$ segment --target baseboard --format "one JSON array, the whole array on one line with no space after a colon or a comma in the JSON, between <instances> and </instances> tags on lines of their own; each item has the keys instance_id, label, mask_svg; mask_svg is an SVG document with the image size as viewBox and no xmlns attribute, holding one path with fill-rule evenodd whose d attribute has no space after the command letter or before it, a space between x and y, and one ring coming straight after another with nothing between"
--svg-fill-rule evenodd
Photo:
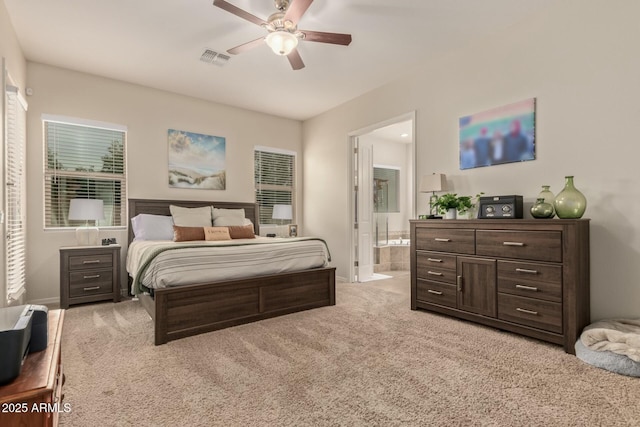
<instances>
[{"instance_id":1,"label":"baseboard","mask_svg":"<svg viewBox=\"0 0 640 427\"><path fill-rule=\"evenodd\" d=\"M341 283L349 283L349 280L347 278L339 276L336 276L336 282Z\"/></svg>"},{"instance_id":2,"label":"baseboard","mask_svg":"<svg viewBox=\"0 0 640 427\"><path fill-rule=\"evenodd\" d=\"M59 306L60 302L59 298L54 297L52 298L47 298L35 300L31 300L27 301L27 304L42 305L47 305L47 306L51 305L55 305Z\"/></svg>"}]
</instances>

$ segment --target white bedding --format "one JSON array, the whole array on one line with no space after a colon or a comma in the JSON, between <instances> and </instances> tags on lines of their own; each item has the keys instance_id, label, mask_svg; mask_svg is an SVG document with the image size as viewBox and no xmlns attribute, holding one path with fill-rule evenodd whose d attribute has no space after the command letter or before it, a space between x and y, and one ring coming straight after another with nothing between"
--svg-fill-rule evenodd
<instances>
[{"instance_id":1,"label":"white bedding","mask_svg":"<svg viewBox=\"0 0 640 427\"><path fill-rule=\"evenodd\" d=\"M227 241L203 241L183 242L161 241L135 241L130 243L127 255L127 271L133 279L132 293L137 294L143 290L137 284L153 289L250 277L254 276L298 271L327 266L330 256L324 240L311 238L269 238L257 237L253 239L238 239Z\"/></svg>"}]
</instances>

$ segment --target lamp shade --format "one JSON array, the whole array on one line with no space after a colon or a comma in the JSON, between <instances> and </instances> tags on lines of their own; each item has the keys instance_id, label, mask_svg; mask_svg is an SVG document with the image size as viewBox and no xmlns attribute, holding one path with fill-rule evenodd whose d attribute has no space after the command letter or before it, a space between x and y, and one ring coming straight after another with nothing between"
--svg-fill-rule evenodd
<instances>
[{"instance_id":1,"label":"lamp shade","mask_svg":"<svg viewBox=\"0 0 640 427\"><path fill-rule=\"evenodd\" d=\"M435 173L431 175L423 175L420 184L420 192L437 192L446 190L446 175L442 174L437 174Z\"/></svg>"},{"instance_id":2,"label":"lamp shade","mask_svg":"<svg viewBox=\"0 0 640 427\"><path fill-rule=\"evenodd\" d=\"M273 219L290 220L292 219L292 206L290 205L274 205L273 208L273 212L272 217Z\"/></svg>"},{"instance_id":3,"label":"lamp shade","mask_svg":"<svg viewBox=\"0 0 640 427\"><path fill-rule=\"evenodd\" d=\"M293 34L289 32L285 31L275 31L270 33L266 36L265 41L270 48L278 55L284 56L288 55L297 47L298 43L298 38Z\"/></svg>"},{"instance_id":4,"label":"lamp shade","mask_svg":"<svg viewBox=\"0 0 640 427\"><path fill-rule=\"evenodd\" d=\"M85 221L94 220L100 220L104 219L104 215L103 200L93 199L72 199L70 202L69 215L68 220L81 220Z\"/></svg>"}]
</instances>

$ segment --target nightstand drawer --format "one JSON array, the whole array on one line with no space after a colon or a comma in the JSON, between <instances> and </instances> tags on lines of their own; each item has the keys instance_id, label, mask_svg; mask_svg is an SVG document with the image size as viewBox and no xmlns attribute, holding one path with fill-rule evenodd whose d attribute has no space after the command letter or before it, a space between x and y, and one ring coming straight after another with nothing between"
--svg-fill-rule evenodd
<instances>
[{"instance_id":1,"label":"nightstand drawer","mask_svg":"<svg viewBox=\"0 0 640 427\"><path fill-rule=\"evenodd\" d=\"M107 282L111 283L113 280L113 274L111 269L97 269L93 270L88 270L73 272L69 272L69 283L71 286L78 285L84 285L91 286L97 284L95 283Z\"/></svg>"},{"instance_id":2,"label":"nightstand drawer","mask_svg":"<svg viewBox=\"0 0 640 427\"><path fill-rule=\"evenodd\" d=\"M69 270L75 270L86 269L102 267L112 267L112 254L97 254L95 255L75 255L69 256Z\"/></svg>"},{"instance_id":3,"label":"nightstand drawer","mask_svg":"<svg viewBox=\"0 0 640 427\"><path fill-rule=\"evenodd\" d=\"M109 294L113 292L113 283L110 279L110 281L100 281L74 284L70 285L69 293L71 298L85 296L97 294Z\"/></svg>"},{"instance_id":4,"label":"nightstand drawer","mask_svg":"<svg viewBox=\"0 0 640 427\"><path fill-rule=\"evenodd\" d=\"M485 256L523 259L539 261L562 262L562 233L558 231L517 231L495 230L478 230L476 233L476 254Z\"/></svg>"},{"instance_id":5,"label":"nightstand drawer","mask_svg":"<svg viewBox=\"0 0 640 427\"><path fill-rule=\"evenodd\" d=\"M512 322L561 334L563 330L562 325L562 303L545 301L536 299L498 293L498 318L503 320Z\"/></svg>"},{"instance_id":6,"label":"nightstand drawer","mask_svg":"<svg viewBox=\"0 0 640 427\"><path fill-rule=\"evenodd\" d=\"M475 254L475 230L469 229L444 229L418 228L416 231L416 250L427 250L445 252L451 252L463 254Z\"/></svg>"}]
</instances>

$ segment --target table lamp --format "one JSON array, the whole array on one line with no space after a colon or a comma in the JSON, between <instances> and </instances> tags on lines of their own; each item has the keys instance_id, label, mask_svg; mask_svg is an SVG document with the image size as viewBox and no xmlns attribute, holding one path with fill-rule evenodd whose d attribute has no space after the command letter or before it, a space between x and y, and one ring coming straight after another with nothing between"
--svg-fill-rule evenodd
<instances>
[{"instance_id":1,"label":"table lamp","mask_svg":"<svg viewBox=\"0 0 640 427\"><path fill-rule=\"evenodd\" d=\"M70 203L68 220L78 220L85 221L85 226L76 228L76 237L78 246L85 246L98 245L98 235L99 231L97 227L89 227L89 221L95 221L104 219L104 215L103 200L93 199L71 199Z\"/></svg>"},{"instance_id":2,"label":"table lamp","mask_svg":"<svg viewBox=\"0 0 640 427\"><path fill-rule=\"evenodd\" d=\"M442 191L446 191L446 176L443 174L438 174L434 173L431 175L423 175L420 184L420 192L427 193L431 192L432 194L429 198L429 212L428 219L442 218L433 213L433 208L434 202L436 198L436 192Z\"/></svg>"},{"instance_id":3,"label":"table lamp","mask_svg":"<svg viewBox=\"0 0 640 427\"><path fill-rule=\"evenodd\" d=\"M280 220L280 225L282 225L283 220L292 220L292 205L279 205L277 204L273 206L273 211L272 218Z\"/></svg>"}]
</instances>

